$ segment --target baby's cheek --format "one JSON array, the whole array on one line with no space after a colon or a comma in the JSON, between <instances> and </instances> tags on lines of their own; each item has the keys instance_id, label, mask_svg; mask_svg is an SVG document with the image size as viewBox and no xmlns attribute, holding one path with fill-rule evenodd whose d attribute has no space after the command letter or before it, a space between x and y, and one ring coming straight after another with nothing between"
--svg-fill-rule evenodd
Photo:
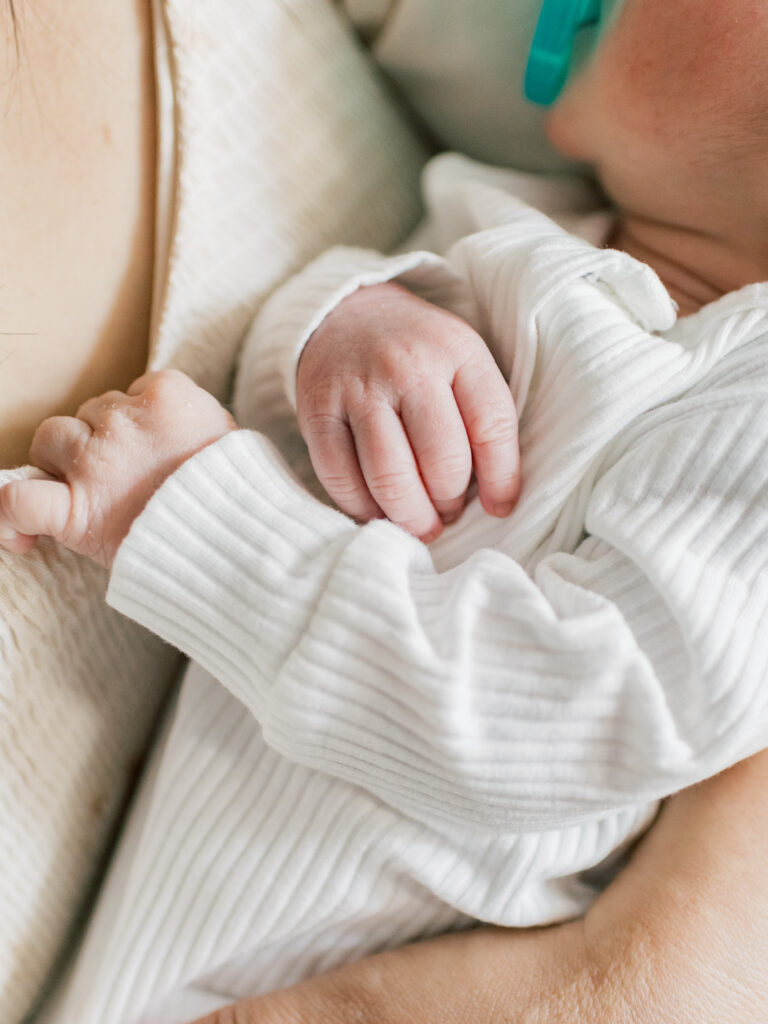
<instances>
[{"instance_id":1,"label":"baby's cheek","mask_svg":"<svg viewBox=\"0 0 768 1024\"><path fill-rule=\"evenodd\" d=\"M721 132L729 122L745 123L756 103L762 103L768 81L768 62L765 57L768 42L768 3L764 0L628 0L600 56L608 80L615 90L616 101L626 103L640 130L645 129L673 144L685 144L687 138L704 136L709 131Z\"/></svg>"},{"instance_id":2,"label":"baby's cheek","mask_svg":"<svg viewBox=\"0 0 768 1024\"><path fill-rule=\"evenodd\" d=\"M590 64L572 81L548 117L547 128L552 143L566 155L599 164L614 161L616 147L623 147L642 160L663 155L682 167L706 159L707 143L740 142L739 135L754 132L754 124L768 108L768 0L625 0L615 20L603 36ZM716 145L715 152L723 152L724 146Z\"/></svg>"}]
</instances>

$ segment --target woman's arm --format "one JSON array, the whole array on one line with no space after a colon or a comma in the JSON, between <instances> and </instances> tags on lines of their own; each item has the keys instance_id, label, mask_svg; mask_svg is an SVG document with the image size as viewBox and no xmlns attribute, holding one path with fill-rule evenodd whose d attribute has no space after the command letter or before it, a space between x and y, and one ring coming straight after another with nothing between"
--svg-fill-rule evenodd
<instances>
[{"instance_id":1,"label":"woman's arm","mask_svg":"<svg viewBox=\"0 0 768 1024\"><path fill-rule=\"evenodd\" d=\"M584 920L544 929L517 931L488 928L443 937L375 956L284 990L219 1011L198 1022L207 1024L371 1024L597 1024L764 1024L768 1002L768 975L764 969L768 943L768 861L764 854L768 828L768 751L672 798L624 871L597 901Z\"/></svg>"}]
</instances>

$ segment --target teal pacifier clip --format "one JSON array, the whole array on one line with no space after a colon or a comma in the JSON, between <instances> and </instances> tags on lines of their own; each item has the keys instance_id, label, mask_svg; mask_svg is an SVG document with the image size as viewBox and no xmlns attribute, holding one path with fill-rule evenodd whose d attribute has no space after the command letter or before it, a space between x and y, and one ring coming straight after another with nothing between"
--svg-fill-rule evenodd
<instances>
[{"instance_id":1,"label":"teal pacifier clip","mask_svg":"<svg viewBox=\"0 0 768 1024\"><path fill-rule=\"evenodd\" d=\"M553 103L563 87L568 76L575 37L582 28L599 22L602 11L602 0L545 0L538 21L529 55L525 74L524 89L526 98L537 104L547 106Z\"/></svg>"}]
</instances>

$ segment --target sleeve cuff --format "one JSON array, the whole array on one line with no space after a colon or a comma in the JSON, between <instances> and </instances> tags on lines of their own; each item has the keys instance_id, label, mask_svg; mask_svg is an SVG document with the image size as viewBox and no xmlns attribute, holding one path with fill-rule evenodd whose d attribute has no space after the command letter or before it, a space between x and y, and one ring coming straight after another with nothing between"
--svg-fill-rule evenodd
<instances>
[{"instance_id":1,"label":"sleeve cuff","mask_svg":"<svg viewBox=\"0 0 768 1024\"><path fill-rule=\"evenodd\" d=\"M284 650L290 650L303 623L296 621L296 595L303 590L302 568L318 553L356 528L352 520L316 501L298 484L272 445L253 431L234 431L185 462L156 492L123 541L113 565L106 602L194 658L255 711L279 668ZM286 580L295 582L295 592L286 594ZM263 634L254 638L253 628L257 621Z\"/></svg>"}]
</instances>

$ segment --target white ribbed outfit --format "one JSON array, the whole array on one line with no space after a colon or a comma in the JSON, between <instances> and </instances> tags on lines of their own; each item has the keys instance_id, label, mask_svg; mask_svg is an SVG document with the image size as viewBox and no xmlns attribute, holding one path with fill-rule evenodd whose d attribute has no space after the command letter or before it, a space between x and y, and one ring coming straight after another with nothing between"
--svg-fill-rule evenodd
<instances>
[{"instance_id":1,"label":"white ribbed outfit","mask_svg":"<svg viewBox=\"0 0 768 1024\"><path fill-rule=\"evenodd\" d=\"M391 805L357 785L300 765L265 745L249 711L200 669L191 671L166 725L72 979L45 1020L63 1024L129 1020L127 1007L152 1004L156 1021L188 1020L252 985L265 988L397 939L405 906L410 917L399 937L449 927L485 907L532 921L555 904L564 915L589 898L578 879L547 884L545 875L601 855L644 824L643 808L629 809L587 824L518 839L487 826L461 830L467 814L508 817L513 807L500 774L465 802L449 764L473 768L456 729L477 719L468 700L446 730L430 715L441 676L426 674L402 706L404 730L361 719L359 683L374 685L379 654L352 682L334 677L330 709L307 704L289 673L253 678L253 700L284 715L309 714L322 733L273 720L272 735L297 744L316 738L311 757L351 770L362 725L382 733L375 757L396 769L382 781L395 797ZM221 395L241 333L271 288L323 247L340 240L386 248L402 237L415 218L415 174L424 150L322 0L154 0L160 131L157 268L150 367L178 366ZM0 1019L16 1023L36 995L93 874L173 670L173 652L103 604L103 572L48 543L22 561L0 552L0 666L2 670L0 884ZM707 561L692 617L706 595L724 610L703 674L654 692L636 663L625 735L641 745L623 752L654 799L651 765L666 750L685 779L686 744L714 728L713 760L728 761L742 742L739 699L756 735L762 726L749 679L730 690L716 660L741 658L761 594L757 585L744 622L731 623L749 579L736 573L722 595L713 576L752 561L748 495L741 494L738 472L755 453L743 446L728 484L729 439L739 434L764 377L743 385L749 401L732 403L726 392L758 368L765 294L749 289L672 328L667 336L679 358L692 432L699 429L692 398L702 386L702 422L717 429L715 390L727 401L721 441L725 464L705 471L734 509L720 548L708 530L693 542L713 499L706 493L692 521L685 580ZM368 31L376 57L439 141L482 159L538 169L562 165L540 137L540 114L522 103L519 82L538 0L344 0L340 5ZM381 529L388 562L366 565L360 597L371 594L372 616L414 607L406 602L381 603L377 573L407 561L416 571L400 581L423 603L430 594L454 608L440 588L479 562L436 578L425 550L381 524L364 532L301 497L265 447L240 435L229 440L249 469L275 486L248 491L264 514L253 540L287 563L338 570L317 608L351 607L343 574ZM521 757L520 792L550 788L580 742L571 697L579 697L585 731L603 715L608 728L621 693L602 672L595 692L581 675L564 681L562 706L537 681L508 695L534 718L506 754ZM544 591L532 607L563 623L563 657L569 671L582 662L565 644L602 613L601 594L572 581L572 600L593 593L593 614L564 611ZM458 821L426 820L396 811L406 764L420 742L434 768L417 776L428 788L400 793L402 807L459 807ZM636 785L631 776L612 778L607 734L591 767L598 782L574 787L567 800L609 801L604 788ZM473 509L431 552L442 570L474 543ZM282 389L275 387L271 409L260 405L258 421L293 451L292 422ZM467 630L451 632L454 616L415 624L425 658L443 642L466 645ZM596 547L564 561L618 587L622 568ZM278 661L293 611L272 596L269 661ZM538 764L537 712L550 730L563 714L553 770ZM267 844L247 829L252 804L265 811L280 840ZM349 905L365 906L358 919L334 928L329 914L344 887ZM636 613L638 639L654 632L656 591ZM214 502L206 517L233 510L202 462L198 464ZM349 287L344 262L328 266L327 291ZM243 366L242 393L278 366ZM300 894L269 887L292 870L305 878ZM541 794L527 806L526 814L563 814ZM320 824L328 831L320 851L308 849L306 833ZM691 461L708 453L704 426L691 441ZM667 710L669 728L648 735L641 726ZM526 565L551 585L554 558ZM492 537L485 558L506 566L505 548ZM275 939L251 958L250 935ZM334 844L345 849L337 870L324 857ZM455 744L431 751L426 741L438 733ZM763 444L759 414L744 437ZM313 636L306 634L289 669L296 670ZM639 455L638 487L655 472ZM289 347L262 354L290 366ZM321 925L296 938L303 914ZM540 859L545 872L537 882L525 857ZM498 668L489 664L485 694L490 699ZM505 841L511 856L497 871L494 866ZM358 883L355 858L365 855L366 869ZM699 680L712 687L704 712ZM394 272L372 259L373 276ZM621 258L628 295L631 261ZM283 701L280 690L297 693L299 704ZM626 593L634 594L629 551ZM375 894L363 891L380 867ZM322 650L338 656L333 633ZM487 598L498 608L500 580ZM687 768L696 775L694 743ZM664 523L675 527L673 502ZM320 560L306 560L305 541ZM672 648L658 658L669 669ZM283 534L299 546L287 552ZM166 989L174 1009L162 1009Z\"/></svg>"},{"instance_id":2,"label":"white ribbed outfit","mask_svg":"<svg viewBox=\"0 0 768 1024\"><path fill-rule=\"evenodd\" d=\"M388 258L343 248L322 257L268 300L248 339L235 394L239 422L268 428L287 452L297 449L286 407L298 351L321 315L358 284L392 278L469 319L486 337L510 383L519 414L524 488L518 507L505 521L486 516L476 500L430 549L386 521L359 526L309 495L261 433L236 431L189 460L156 493L117 553L108 602L195 658L106 890L60 1020L176 1024L219 1004L282 985L362 954L479 919L514 926L557 921L585 910L595 893L580 873L601 863L649 824L658 799L764 747L768 739L768 542L768 285L747 286L678 322L673 303L653 271L623 253L593 247L515 197L520 191L584 234L600 234L606 219L590 211L590 192L572 181L544 183L449 155L432 161L424 183L431 218L424 233L445 257L422 251Z\"/></svg>"}]
</instances>

